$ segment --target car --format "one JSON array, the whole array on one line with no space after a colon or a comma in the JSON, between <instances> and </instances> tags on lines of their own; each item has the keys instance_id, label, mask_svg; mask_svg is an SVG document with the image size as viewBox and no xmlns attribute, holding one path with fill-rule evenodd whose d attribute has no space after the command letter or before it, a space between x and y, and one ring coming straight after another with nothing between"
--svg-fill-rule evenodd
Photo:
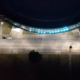
<instances>
[{"instance_id":1,"label":"car","mask_svg":"<svg viewBox=\"0 0 80 80\"><path fill-rule=\"evenodd\" d=\"M7 37L7 39L12 39L12 37Z\"/></svg>"},{"instance_id":2,"label":"car","mask_svg":"<svg viewBox=\"0 0 80 80\"><path fill-rule=\"evenodd\" d=\"M6 39L6 37L1 37L1 39Z\"/></svg>"}]
</instances>

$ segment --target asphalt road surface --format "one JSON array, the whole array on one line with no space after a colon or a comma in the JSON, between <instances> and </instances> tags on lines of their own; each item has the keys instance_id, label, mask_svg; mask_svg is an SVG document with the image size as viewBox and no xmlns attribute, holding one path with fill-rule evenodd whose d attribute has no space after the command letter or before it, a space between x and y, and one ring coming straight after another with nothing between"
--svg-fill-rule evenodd
<instances>
[{"instance_id":1,"label":"asphalt road surface","mask_svg":"<svg viewBox=\"0 0 80 80\"><path fill-rule=\"evenodd\" d=\"M72 42L72 48L73 46L72 51L73 52L78 52L80 48L80 47L79 43L80 45L80 40L78 39L79 40L75 39L61 39L63 40L55 39L50 39L52 40L48 39L50 40L46 39L40 39L42 40L35 38L37 39L32 39L34 38L30 39L26 38L28 39L14 39L10 40L6 39L0 39L0 48L13 48L20 49L18 48L22 49L20 48L29 49L37 49L35 50L40 49L41 50L42 49L46 49L54 51L69 51L69 47Z\"/></svg>"}]
</instances>

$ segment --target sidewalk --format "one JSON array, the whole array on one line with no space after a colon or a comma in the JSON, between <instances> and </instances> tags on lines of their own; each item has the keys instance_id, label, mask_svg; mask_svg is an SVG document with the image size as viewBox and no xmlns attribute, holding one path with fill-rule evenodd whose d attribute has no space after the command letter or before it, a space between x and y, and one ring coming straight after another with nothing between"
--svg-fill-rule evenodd
<instances>
[{"instance_id":1,"label":"sidewalk","mask_svg":"<svg viewBox=\"0 0 80 80\"><path fill-rule=\"evenodd\" d=\"M18 31L11 30L10 35L11 36L13 37L11 38L22 38L22 34L23 30L20 30L20 32L16 32Z\"/></svg>"}]
</instances>

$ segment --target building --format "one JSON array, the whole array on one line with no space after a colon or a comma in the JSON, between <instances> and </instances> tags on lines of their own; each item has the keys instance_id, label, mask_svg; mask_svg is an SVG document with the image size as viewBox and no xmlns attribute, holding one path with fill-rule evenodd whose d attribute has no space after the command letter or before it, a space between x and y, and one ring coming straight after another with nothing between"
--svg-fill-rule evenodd
<instances>
[{"instance_id":1,"label":"building","mask_svg":"<svg viewBox=\"0 0 80 80\"><path fill-rule=\"evenodd\" d=\"M9 19L14 21L14 25L21 28L25 30L27 30L31 32L34 32L42 34L53 34L63 32L69 31L76 28L80 26L80 10L79 12L80 4L79 6L80 1L78 0L72 1L74 0L65 0L67 1L61 0L57 0L53 1L55 0L48 1L44 0L40 0L40 2L36 0L36 1L31 0L27 0L21 1L23 0L17 1L19 0L11 0L5 1L7 0L2 0L1 3L0 7L1 7L2 10L1 10L4 14L5 16L9 18Z\"/></svg>"}]
</instances>

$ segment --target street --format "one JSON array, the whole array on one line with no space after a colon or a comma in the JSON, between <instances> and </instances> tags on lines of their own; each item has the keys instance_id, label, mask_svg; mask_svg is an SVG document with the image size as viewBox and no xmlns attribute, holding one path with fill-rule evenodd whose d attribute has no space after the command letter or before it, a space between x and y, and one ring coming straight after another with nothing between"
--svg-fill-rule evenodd
<instances>
[{"instance_id":1,"label":"street","mask_svg":"<svg viewBox=\"0 0 80 80\"><path fill-rule=\"evenodd\" d=\"M41 50L41 49L46 51L43 52L47 52L47 50L51 50L51 52L54 51L59 51L62 52L60 51L64 52L68 52L69 51L69 47L72 42L73 44L72 45L73 49L72 47L72 52L79 52L80 47L79 43L80 45L80 41L75 39L68 39L70 40L66 39L62 40L54 40L56 39L51 40L53 39L49 40L44 39L40 40L36 39L38 38L34 39L30 39L26 38L28 39L10 39L12 40L4 39L0 39L0 48L9 48L7 49L12 48L20 49L18 48L22 49L20 48L28 50L26 49L32 49Z\"/></svg>"}]
</instances>

